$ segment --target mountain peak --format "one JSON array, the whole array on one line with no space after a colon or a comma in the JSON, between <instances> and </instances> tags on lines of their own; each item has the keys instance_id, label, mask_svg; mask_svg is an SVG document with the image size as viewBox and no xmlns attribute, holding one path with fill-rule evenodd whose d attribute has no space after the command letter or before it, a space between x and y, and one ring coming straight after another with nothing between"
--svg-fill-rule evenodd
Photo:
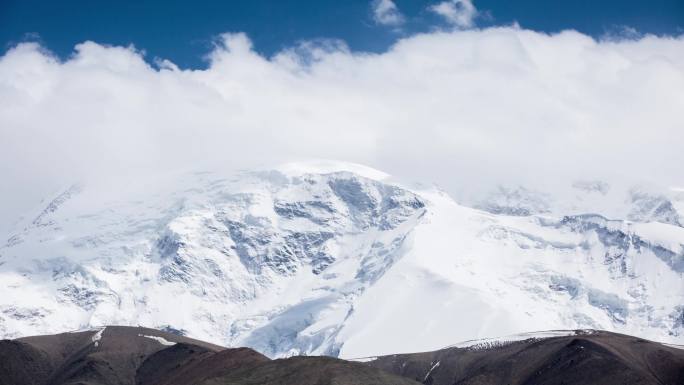
<instances>
[{"instance_id":1,"label":"mountain peak","mask_svg":"<svg viewBox=\"0 0 684 385\"><path fill-rule=\"evenodd\" d=\"M225 175L218 173L191 173L143 183L121 185L121 189L83 184L55 196L0 249L0 336L13 337L109 324L140 325L164 329L227 346L249 346L270 357L317 354L348 357L436 349L446 340L463 340L547 329L597 328L632 333L666 342L681 343L684 336L681 307L684 258L684 228L665 223L640 223L594 215L560 214L558 207L513 216L506 212L484 211L457 204L445 194L430 190L413 190L392 182L385 173L354 164L315 161ZM505 198L536 202L534 190L518 189ZM422 338L399 338L408 331Z\"/></svg>"}]
</instances>

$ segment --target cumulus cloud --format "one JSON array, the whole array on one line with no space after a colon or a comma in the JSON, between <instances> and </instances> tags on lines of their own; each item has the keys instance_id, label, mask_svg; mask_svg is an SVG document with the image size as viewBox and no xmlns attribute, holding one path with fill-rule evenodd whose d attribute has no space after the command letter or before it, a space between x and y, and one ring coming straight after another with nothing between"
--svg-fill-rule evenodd
<instances>
[{"instance_id":1,"label":"cumulus cloud","mask_svg":"<svg viewBox=\"0 0 684 385\"><path fill-rule=\"evenodd\" d=\"M392 0L373 0L371 3L373 14L373 19L377 24L396 27L402 25L406 20L396 5Z\"/></svg>"},{"instance_id":2,"label":"cumulus cloud","mask_svg":"<svg viewBox=\"0 0 684 385\"><path fill-rule=\"evenodd\" d=\"M478 12L471 0L446 0L431 6L427 9L441 16L449 23L460 28L471 28L474 24L474 20L478 14Z\"/></svg>"},{"instance_id":3,"label":"cumulus cloud","mask_svg":"<svg viewBox=\"0 0 684 385\"><path fill-rule=\"evenodd\" d=\"M653 179L668 185L683 185L684 137L681 114L684 109L684 38L646 36L636 40L599 41L570 30L550 35L513 27L420 34L400 40L384 54L355 53L340 41L307 42L270 57L258 55L245 34L224 34L210 55L208 69L198 70L181 69L163 60L153 67L134 47L111 47L89 42L77 45L72 56L62 62L37 44L19 44L0 57L0 217L9 218L25 212L52 188L67 185L77 180L183 169L236 168L308 158L331 158L367 164L408 180L436 182L454 195L462 188L500 183L568 182L577 177L585 179L617 174L637 180Z\"/></svg>"}]
</instances>

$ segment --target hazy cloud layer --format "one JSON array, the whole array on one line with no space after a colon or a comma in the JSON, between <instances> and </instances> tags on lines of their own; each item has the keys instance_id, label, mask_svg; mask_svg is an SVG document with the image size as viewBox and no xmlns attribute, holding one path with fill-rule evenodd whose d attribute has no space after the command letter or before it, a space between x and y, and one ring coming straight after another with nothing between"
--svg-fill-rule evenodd
<instances>
[{"instance_id":1,"label":"hazy cloud layer","mask_svg":"<svg viewBox=\"0 0 684 385\"><path fill-rule=\"evenodd\" d=\"M368 164L404 178L438 183L450 191L512 181L533 183L610 175L652 180L671 185L684 185L682 166L684 162L684 39L648 36L635 40L596 40L573 31L550 35L512 27L424 34L402 40L382 55L351 52L341 42L310 42L265 59L254 52L245 34L225 34L209 56L210 64L207 70L182 70L167 62L152 67L134 48L108 47L89 42L78 45L73 56L62 63L36 44L21 44L0 58L0 217L9 218L21 212L49 189L84 178L105 178L114 175L212 167L243 167L310 157L339 159Z\"/></svg>"}]
</instances>

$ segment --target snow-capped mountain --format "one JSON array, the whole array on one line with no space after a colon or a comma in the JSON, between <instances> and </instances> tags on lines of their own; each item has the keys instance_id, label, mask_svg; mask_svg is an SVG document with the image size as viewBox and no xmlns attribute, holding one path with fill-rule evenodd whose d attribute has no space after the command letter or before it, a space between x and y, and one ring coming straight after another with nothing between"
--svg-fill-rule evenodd
<instances>
[{"instance_id":1,"label":"snow-capped mountain","mask_svg":"<svg viewBox=\"0 0 684 385\"><path fill-rule=\"evenodd\" d=\"M652 187L640 186L611 185L605 181L595 180L582 180L574 182L557 196L552 193L539 191L521 186L499 186L489 193L475 199L465 199L473 201L472 206L496 214L523 216L538 214L549 214L555 216L576 215L595 213L614 219L625 219L636 222L660 222L682 227L684 220L684 194L678 189L662 192Z\"/></svg>"},{"instance_id":2,"label":"snow-capped mountain","mask_svg":"<svg viewBox=\"0 0 684 385\"><path fill-rule=\"evenodd\" d=\"M459 204L436 188L412 188L396 182L384 173L358 165L327 162L311 162L225 176L213 173L196 173L136 183L72 185L44 204L13 232L0 250L0 338L50 333L114 324L155 327L228 346L249 346L271 357L299 354L323 354L356 357L436 349L455 342L538 330L595 328L621 332L670 343L684 343L684 234L677 208L680 201L635 191L621 218L580 211L574 200L565 214L548 196L525 190L502 189L489 201L470 207ZM605 197L611 193L606 184L588 182L575 184L582 195Z\"/></svg>"}]
</instances>

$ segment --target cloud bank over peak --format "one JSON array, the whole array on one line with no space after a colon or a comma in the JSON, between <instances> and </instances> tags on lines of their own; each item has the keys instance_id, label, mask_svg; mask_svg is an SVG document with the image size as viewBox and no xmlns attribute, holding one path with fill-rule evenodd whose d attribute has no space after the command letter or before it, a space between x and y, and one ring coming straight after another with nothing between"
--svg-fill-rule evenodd
<instances>
[{"instance_id":1,"label":"cloud bank over peak","mask_svg":"<svg viewBox=\"0 0 684 385\"><path fill-rule=\"evenodd\" d=\"M186 169L249 167L304 158L331 158L366 164L406 179L438 183L448 191L500 183L538 183L617 175L637 180L650 179L666 185L684 185L682 173L684 133L681 116L684 106L684 38L647 36L634 40L596 40L571 30L551 35L513 27L476 30L439 31L405 38L381 55L350 51L343 42L326 40L302 43L269 58L256 54L246 34L223 34L208 57L208 69L184 70L162 60L152 66L135 47L108 47L89 41L76 46L73 56L62 62L38 45L26 43L12 48L0 58L0 173L2 177L0 215L10 219L43 196L47 189L82 179Z\"/></svg>"}]
</instances>

